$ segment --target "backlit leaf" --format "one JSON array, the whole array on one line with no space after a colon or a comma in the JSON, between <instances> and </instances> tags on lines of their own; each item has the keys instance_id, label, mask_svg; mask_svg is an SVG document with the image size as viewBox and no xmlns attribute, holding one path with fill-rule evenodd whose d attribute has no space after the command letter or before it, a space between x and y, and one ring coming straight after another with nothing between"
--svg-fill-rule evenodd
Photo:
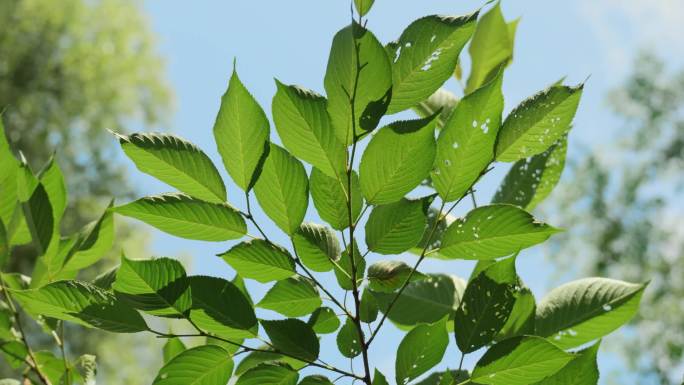
<instances>
[{"instance_id":1,"label":"backlit leaf","mask_svg":"<svg viewBox=\"0 0 684 385\"><path fill-rule=\"evenodd\" d=\"M296 385L299 377L299 373L286 364L270 363L265 363L250 369L240 376L235 385Z\"/></svg>"},{"instance_id":2,"label":"backlit leaf","mask_svg":"<svg viewBox=\"0 0 684 385\"><path fill-rule=\"evenodd\" d=\"M441 362L449 342L446 326L446 316L445 318L433 324L423 324L417 326L407 333L399 345L397 353L395 365L396 379L396 384L405 384L416 378Z\"/></svg>"},{"instance_id":3,"label":"backlit leaf","mask_svg":"<svg viewBox=\"0 0 684 385\"><path fill-rule=\"evenodd\" d=\"M574 359L553 375L533 385L597 385L599 378L599 372L597 362L597 355L599 347L599 341L593 345L577 353Z\"/></svg>"},{"instance_id":4,"label":"backlit leaf","mask_svg":"<svg viewBox=\"0 0 684 385\"><path fill-rule=\"evenodd\" d=\"M423 199L410 200L403 198L397 202L383 205L375 206L371 212L365 227L367 245L371 251L381 254L399 254L415 246L421 240L427 221L427 209L435 196L431 196Z\"/></svg>"},{"instance_id":5,"label":"backlit leaf","mask_svg":"<svg viewBox=\"0 0 684 385\"><path fill-rule=\"evenodd\" d=\"M336 340L339 352L345 357L349 358L353 358L362 353L361 338L358 332L358 330L354 322L348 317L347 317L344 324L337 334Z\"/></svg>"},{"instance_id":6,"label":"backlit leaf","mask_svg":"<svg viewBox=\"0 0 684 385\"><path fill-rule=\"evenodd\" d=\"M312 361L317 360L320 348L319 342L312 328L306 323L297 319L286 319L284 320L262 320L261 324L269 338L273 346L279 351L288 354L306 361Z\"/></svg>"},{"instance_id":7,"label":"backlit leaf","mask_svg":"<svg viewBox=\"0 0 684 385\"><path fill-rule=\"evenodd\" d=\"M287 317L299 317L310 314L320 306L322 302L317 289L313 285L311 281L307 278L297 276L279 281L271 288L257 305L258 307L275 311Z\"/></svg>"},{"instance_id":8,"label":"backlit leaf","mask_svg":"<svg viewBox=\"0 0 684 385\"><path fill-rule=\"evenodd\" d=\"M205 345L186 350L175 357L162 367L152 385L225 385L230 378L233 368L233 361L227 351L215 345Z\"/></svg>"},{"instance_id":9,"label":"backlit leaf","mask_svg":"<svg viewBox=\"0 0 684 385\"><path fill-rule=\"evenodd\" d=\"M272 244L264 240L258 239L254 239L249 241L240 243L234 246L228 251L220 256L243 277L256 280L263 283L288 278L295 274L295 262L287 251L283 248Z\"/></svg>"},{"instance_id":10,"label":"backlit leaf","mask_svg":"<svg viewBox=\"0 0 684 385\"><path fill-rule=\"evenodd\" d=\"M305 266L314 271L321 272L329 271L333 269L333 261L337 261L340 257L341 252L339 242L334 231L328 227L313 223L306 222L301 225L299 230L292 237L297 254Z\"/></svg>"},{"instance_id":11,"label":"backlit leaf","mask_svg":"<svg viewBox=\"0 0 684 385\"><path fill-rule=\"evenodd\" d=\"M307 322L313 329L317 334L327 334L335 332L339 328L340 324L340 320L339 319L333 310L327 307L321 307L312 313L310 317Z\"/></svg>"},{"instance_id":12,"label":"backlit leaf","mask_svg":"<svg viewBox=\"0 0 684 385\"><path fill-rule=\"evenodd\" d=\"M340 230L346 229L349 225L349 217L347 205L347 181L344 177L342 181L329 177L315 167L311 170L310 185L312 199L320 217L335 229ZM360 213L363 203L363 198L359 184L359 179L357 173L353 170L351 179L352 203L352 220L356 220Z\"/></svg>"}]
</instances>

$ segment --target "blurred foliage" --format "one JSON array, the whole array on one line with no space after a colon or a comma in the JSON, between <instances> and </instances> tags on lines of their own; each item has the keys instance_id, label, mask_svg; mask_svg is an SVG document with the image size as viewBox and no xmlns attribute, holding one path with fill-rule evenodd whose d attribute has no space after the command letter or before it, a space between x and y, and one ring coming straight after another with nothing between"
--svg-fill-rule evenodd
<instances>
[{"instance_id":1,"label":"blurred foliage","mask_svg":"<svg viewBox=\"0 0 684 385\"><path fill-rule=\"evenodd\" d=\"M613 143L600 142L592 154L574 157L583 161L571 163L562 187L557 190L555 207L562 208L560 223L573 223L572 227L558 246L559 261L584 269L583 273L611 276L634 281L652 280L643 298L643 308L635 330L623 334L623 342L618 347L639 377L629 374L623 383L640 384L646 383L681 384L684 364L684 210L682 198L684 159L684 71L674 74L668 72L664 63L645 52L639 56L630 75L624 84L610 95L610 105L622 123L618 130L605 137L617 138Z\"/></svg>"},{"instance_id":2,"label":"blurred foliage","mask_svg":"<svg viewBox=\"0 0 684 385\"><path fill-rule=\"evenodd\" d=\"M68 180L69 207L63 226L65 231L73 231L96 217L112 195L120 197L130 194L133 190L127 182L123 164L112 160L118 158L114 141L105 128L126 131L121 127L138 122L148 126L165 122L171 103L171 92L164 78L163 61L157 52L153 35L136 0L1 0L0 8L0 109L4 109L3 118L12 147L21 150L32 162L31 167L36 171L48 160L53 148ZM160 357L151 357L143 345L151 343L149 338L115 338L102 332L88 331L70 324L69 331L72 353L92 352L98 354L99 376L117 383L146 384L145 360L161 361ZM130 227L118 226L116 244L134 255L146 248L146 233ZM16 271L29 272L35 262L35 253L28 247L16 249L13 261L22 261L11 268ZM125 349L126 355L103 353ZM115 360L117 377L112 376ZM5 374L8 368L2 367L0 374ZM101 266L90 271L104 270ZM112 255L121 253L118 248ZM105 263L114 264L111 258Z\"/></svg>"}]
</instances>

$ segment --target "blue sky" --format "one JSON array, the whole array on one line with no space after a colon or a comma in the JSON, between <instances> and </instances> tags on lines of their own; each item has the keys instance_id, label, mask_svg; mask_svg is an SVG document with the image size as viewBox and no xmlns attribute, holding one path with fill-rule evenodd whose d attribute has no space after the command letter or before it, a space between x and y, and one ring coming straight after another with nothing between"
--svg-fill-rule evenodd
<instances>
[{"instance_id":1,"label":"blue sky","mask_svg":"<svg viewBox=\"0 0 684 385\"><path fill-rule=\"evenodd\" d=\"M220 168L226 181L230 180L222 168L211 131L218 106L232 69L233 58L237 58L237 69L242 80L270 116L271 97L275 91L274 77L286 83L297 83L323 93L323 79L332 35L350 22L349 2L336 0L264 1L191 1L167 1L144 2L153 28L158 37L161 52L167 61L166 72L176 95L176 108L168 129L202 147ZM518 0L502 2L502 6L507 19L522 17L517 36L514 61L506 73L504 84L507 112L520 101L563 76L572 84L581 82L590 75L577 116L570 144L570 154L578 155L581 149L610 141L616 122L606 109L605 94L625 76L639 47L647 46L663 55L670 62L681 63L684 55L671 48L677 46L677 37L684 31L674 14L684 15L684 8L679 1L661 0L645 2L637 0L578 1L562 2ZM405 26L418 17L429 14L468 14L480 6L482 2L445 0L377 0L368 17L368 26L383 43L397 38ZM232 270L214 255L228 249L230 245L181 240L155 231L152 246L155 256L190 256L187 266L192 273L232 277ZM543 277L552 271L541 247L519 257L519 273L539 297L549 286ZM379 369L393 379L393 355L401 335L391 326L387 325L371 353L380 359ZM469 276L471 263L429 261L422 266L424 271L445 271L464 277ZM142 193L148 194L170 191L168 187L130 167L132 179ZM488 201L506 170L500 167L484 180L479 192L479 201ZM241 190L229 182L229 199L236 207L245 207ZM268 232L281 234L279 242L289 244L280 231L262 214L257 217ZM453 342L446 354L448 366L456 367L459 356ZM337 355L333 338L325 337L323 355ZM610 370L620 370L620 364L607 354L600 364ZM267 286L250 284L259 298ZM466 357L466 367L473 366L476 355ZM316 220L315 211L310 204L309 217ZM447 88L457 89L455 82L449 82ZM338 364L347 366L349 362L337 360ZM553 223L561 228L571 224Z\"/></svg>"}]
</instances>

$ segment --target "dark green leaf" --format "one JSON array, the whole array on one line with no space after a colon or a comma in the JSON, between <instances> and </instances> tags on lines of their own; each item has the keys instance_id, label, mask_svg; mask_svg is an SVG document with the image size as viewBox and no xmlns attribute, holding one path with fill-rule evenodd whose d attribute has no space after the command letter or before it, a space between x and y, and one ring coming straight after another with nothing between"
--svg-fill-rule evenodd
<instances>
[{"instance_id":1,"label":"dark green leaf","mask_svg":"<svg viewBox=\"0 0 684 385\"><path fill-rule=\"evenodd\" d=\"M518 336L525 335L535 335L535 321L536 303L534 295L529 288L523 286L515 295L515 302L506 323L501 329L495 338L495 342Z\"/></svg>"},{"instance_id":2,"label":"dark green leaf","mask_svg":"<svg viewBox=\"0 0 684 385\"><path fill-rule=\"evenodd\" d=\"M453 74L460 52L473 33L476 25L477 13L459 17L433 15L424 17L413 22L405 29L397 41L389 44L387 48L390 58L393 62L393 96L387 113L392 114L412 107L432 95Z\"/></svg>"},{"instance_id":3,"label":"dark green leaf","mask_svg":"<svg viewBox=\"0 0 684 385\"><path fill-rule=\"evenodd\" d=\"M0 352L2 352L6 362L13 368L17 369L18 368L25 364L27 357L28 352L24 344L18 341L0 341Z\"/></svg>"},{"instance_id":4,"label":"dark green leaf","mask_svg":"<svg viewBox=\"0 0 684 385\"><path fill-rule=\"evenodd\" d=\"M361 189L368 202L372 204L383 204L396 202L422 182L428 175L433 166L436 149L434 134L436 115L427 118L408 121L397 121L379 130L373 137L365 150L361 160L360 169L360 181Z\"/></svg>"},{"instance_id":5,"label":"dark green leaf","mask_svg":"<svg viewBox=\"0 0 684 385\"><path fill-rule=\"evenodd\" d=\"M50 202L54 223L60 223L62 217L67 205L67 192L63 174L53 155L38 175L41 186L42 185L44 187Z\"/></svg>"},{"instance_id":6,"label":"dark green leaf","mask_svg":"<svg viewBox=\"0 0 684 385\"><path fill-rule=\"evenodd\" d=\"M410 200L403 198L397 202L374 207L365 226L366 242L371 251L381 254L399 254L415 246L421 239L427 223L427 209L435 196L430 196L422 199Z\"/></svg>"},{"instance_id":7,"label":"dark green leaf","mask_svg":"<svg viewBox=\"0 0 684 385\"><path fill-rule=\"evenodd\" d=\"M230 378L233 368L233 361L227 351L215 345L205 345L186 350L175 357L162 367L152 385L225 385Z\"/></svg>"},{"instance_id":8,"label":"dark green leaf","mask_svg":"<svg viewBox=\"0 0 684 385\"><path fill-rule=\"evenodd\" d=\"M256 239L234 245L230 250L220 256L243 277L256 280L263 283L288 278L295 274L295 263L286 249L272 244L264 240Z\"/></svg>"},{"instance_id":9,"label":"dark green leaf","mask_svg":"<svg viewBox=\"0 0 684 385\"><path fill-rule=\"evenodd\" d=\"M372 385L389 385L384 375L376 369L375 368L375 373L374 373Z\"/></svg>"},{"instance_id":10,"label":"dark green leaf","mask_svg":"<svg viewBox=\"0 0 684 385\"><path fill-rule=\"evenodd\" d=\"M371 265L368 270L368 274L369 288L374 291L390 293L400 288L409 277L412 268L402 261L380 261ZM416 271L412 274L411 279L413 281L424 279L425 275Z\"/></svg>"},{"instance_id":11,"label":"dark green leaf","mask_svg":"<svg viewBox=\"0 0 684 385\"><path fill-rule=\"evenodd\" d=\"M449 342L446 327L446 322L447 316L441 320L433 324L426 324L420 325L412 329L403 339L398 348L395 365L396 379L396 384L406 384L419 376L441 362Z\"/></svg>"},{"instance_id":12,"label":"dark green leaf","mask_svg":"<svg viewBox=\"0 0 684 385\"><path fill-rule=\"evenodd\" d=\"M269 135L269 122L263 110L243 84L234 68L226 93L222 96L220 109L217 115L213 130L218 150L222 157L225 168L238 186L246 191L253 185L254 178L258 176L258 170L262 155L267 150Z\"/></svg>"},{"instance_id":13,"label":"dark green leaf","mask_svg":"<svg viewBox=\"0 0 684 385\"><path fill-rule=\"evenodd\" d=\"M269 338L273 346L279 351L306 361L312 361L317 360L320 348L319 342L311 326L301 320L295 319L288 319L284 320L262 320L261 324Z\"/></svg>"},{"instance_id":14,"label":"dark green leaf","mask_svg":"<svg viewBox=\"0 0 684 385\"><path fill-rule=\"evenodd\" d=\"M129 136L117 134L121 146L126 154L136 165L139 170L150 175L191 196L203 200L220 204L226 200L226 190L219 172L206 154L193 144L173 135L136 133Z\"/></svg>"},{"instance_id":15,"label":"dark green leaf","mask_svg":"<svg viewBox=\"0 0 684 385\"><path fill-rule=\"evenodd\" d=\"M471 211L463 218L459 219L450 225L444 234L441 242L440 255L447 259L477 259L481 260L492 259L509 255L547 240L552 235L560 231L552 226L536 221L534 217L525 211L513 205L501 204L482 206Z\"/></svg>"},{"instance_id":16,"label":"dark green leaf","mask_svg":"<svg viewBox=\"0 0 684 385\"><path fill-rule=\"evenodd\" d=\"M312 270L319 272L325 272L333 269L333 261L339 260L341 251L338 239L334 231L328 227L314 223L304 222L300 228L292 237L295 249L298 256L305 265Z\"/></svg>"},{"instance_id":17,"label":"dark green leaf","mask_svg":"<svg viewBox=\"0 0 684 385\"><path fill-rule=\"evenodd\" d=\"M40 182L33 191L28 201L23 204L24 215L26 219L34 244L41 255L46 253L53 237L56 225L54 221L53 210L47 193L43 185Z\"/></svg>"},{"instance_id":18,"label":"dark green leaf","mask_svg":"<svg viewBox=\"0 0 684 385\"><path fill-rule=\"evenodd\" d=\"M275 311L287 317L299 317L310 314L318 308L319 308L322 302L317 290L309 279L300 276L297 276L279 281L271 288L257 305L258 307Z\"/></svg>"},{"instance_id":19,"label":"dark green leaf","mask_svg":"<svg viewBox=\"0 0 684 385\"><path fill-rule=\"evenodd\" d=\"M343 356L349 358L353 358L362 353L361 340L361 336L360 336L356 325L351 318L347 317L345 323L339 331L336 338L338 349Z\"/></svg>"},{"instance_id":20,"label":"dark green leaf","mask_svg":"<svg viewBox=\"0 0 684 385\"><path fill-rule=\"evenodd\" d=\"M298 370L306 366L305 362L277 353L269 351L254 351L248 354L238 365L235 371L235 375L239 376L246 372L250 369L264 363L281 364L286 364L292 367L293 369ZM268 346L263 346L259 349L267 350L271 350Z\"/></svg>"},{"instance_id":21,"label":"dark green leaf","mask_svg":"<svg viewBox=\"0 0 684 385\"><path fill-rule=\"evenodd\" d=\"M237 210L224 203L212 203L199 200L183 194L166 194L156 196L146 197L122 206L116 207L112 209L119 214L135 218L145 222L163 231L176 236L191 239L210 241L221 241L237 239L246 234L247 228L244 220Z\"/></svg>"},{"instance_id":22,"label":"dark green leaf","mask_svg":"<svg viewBox=\"0 0 684 385\"><path fill-rule=\"evenodd\" d=\"M254 188L257 199L264 212L287 234L292 234L298 229L304 218L308 204L308 178L305 170L301 162L279 146L271 144L269 155L265 161L261 175Z\"/></svg>"},{"instance_id":23,"label":"dark green leaf","mask_svg":"<svg viewBox=\"0 0 684 385\"><path fill-rule=\"evenodd\" d=\"M298 385L333 385L333 384L327 377L320 375L311 375L304 378L300 381Z\"/></svg>"},{"instance_id":24,"label":"dark green leaf","mask_svg":"<svg viewBox=\"0 0 684 385\"><path fill-rule=\"evenodd\" d=\"M298 372L294 370L287 364L280 364L264 363L250 369L240 376L235 385L296 385L299 376Z\"/></svg>"},{"instance_id":25,"label":"dark green leaf","mask_svg":"<svg viewBox=\"0 0 684 385\"><path fill-rule=\"evenodd\" d=\"M576 354L574 359L553 375L533 385L597 385L599 378L599 372L597 362L597 354L599 347L599 341L588 348L581 351Z\"/></svg>"},{"instance_id":26,"label":"dark green leaf","mask_svg":"<svg viewBox=\"0 0 684 385\"><path fill-rule=\"evenodd\" d=\"M339 328L340 324L340 320L339 319L333 310L327 307L322 307L314 311L307 322L313 329L317 334L327 334L335 332Z\"/></svg>"},{"instance_id":27,"label":"dark green leaf","mask_svg":"<svg viewBox=\"0 0 684 385\"><path fill-rule=\"evenodd\" d=\"M464 370L448 370L450 371L432 372L428 377L421 381L415 385L455 385L460 384L465 381L469 378L468 372Z\"/></svg>"},{"instance_id":28,"label":"dark green leaf","mask_svg":"<svg viewBox=\"0 0 684 385\"><path fill-rule=\"evenodd\" d=\"M346 195L347 185L346 178L341 181L327 176L321 171L314 167L311 172L310 181L310 186L312 199L320 217L332 226L335 230L345 230L349 225L349 216L347 206L347 199ZM360 214L363 203L363 199L359 184L359 179L357 173L353 170L351 179L352 193L352 220L356 220Z\"/></svg>"},{"instance_id":29,"label":"dark green leaf","mask_svg":"<svg viewBox=\"0 0 684 385\"><path fill-rule=\"evenodd\" d=\"M362 294L360 302L359 313L359 317L362 322L370 323L376 321L379 309L375 298L369 290L365 289Z\"/></svg>"}]
</instances>

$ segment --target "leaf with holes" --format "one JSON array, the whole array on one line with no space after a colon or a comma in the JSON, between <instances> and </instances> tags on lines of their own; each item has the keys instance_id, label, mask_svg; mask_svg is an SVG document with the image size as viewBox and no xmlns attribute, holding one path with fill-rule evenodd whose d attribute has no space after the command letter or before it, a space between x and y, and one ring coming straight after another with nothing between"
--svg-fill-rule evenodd
<instances>
[{"instance_id":1,"label":"leaf with holes","mask_svg":"<svg viewBox=\"0 0 684 385\"><path fill-rule=\"evenodd\" d=\"M214 124L213 131L217 147L227 171L238 186L246 191L250 189L258 175L259 166L265 151L268 149L269 129L269 121L260 105L245 87L239 78L237 72L234 67L229 83L228 89L221 99L221 105Z\"/></svg>"},{"instance_id":2,"label":"leaf with holes","mask_svg":"<svg viewBox=\"0 0 684 385\"><path fill-rule=\"evenodd\" d=\"M223 385L227 383L230 378L233 368L233 362L228 352L218 346L212 345L205 345L186 350L175 357L162 367L152 385Z\"/></svg>"},{"instance_id":3,"label":"leaf with holes","mask_svg":"<svg viewBox=\"0 0 684 385\"><path fill-rule=\"evenodd\" d=\"M584 85L574 87L555 85L525 100L510 113L503 124L497 140L496 152L496 160L504 162L512 162L544 152L558 140L568 132L578 106Z\"/></svg>"},{"instance_id":4,"label":"leaf with holes","mask_svg":"<svg viewBox=\"0 0 684 385\"><path fill-rule=\"evenodd\" d=\"M262 209L273 221L278 227L288 234L292 234L298 229L304 218L308 205L308 180L306 172L301 162L281 147L271 144L269 154L264 164L261 175L254 188L255 194Z\"/></svg>"},{"instance_id":5,"label":"leaf with holes","mask_svg":"<svg viewBox=\"0 0 684 385\"><path fill-rule=\"evenodd\" d=\"M381 254L399 254L415 246L421 239L427 223L427 210L435 196L430 196L420 199L410 200L403 198L397 202L374 207L365 225L366 243L371 251Z\"/></svg>"},{"instance_id":6,"label":"leaf with holes","mask_svg":"<svg viewBox=\"0 0 684 385\"><path fill-rule=\"evenodd\" d=\"M273 118L276 128L284 146L295 156L318 168L328 176L341 180L344 174L345 160L345 146L338 140L327 112L328 101L322 96L313 91L298 86L286 85L276 79L277 92L273 99L272 108Z\"/></svg>"},{"instance_id":7,"label":"leaf with holes","mask_svg":"<svg viewBox=\"0 0 684 385\"><path fill-rule=\"evenodd\" d=\"M536 382L556 373L575 357L571 354L565 352L543 338L528 336L530 337L517 337L503 341L493 346L481 357L473 371L470 380L477 384L500 385L526 385Z\"/></svg>"},{"instance_id":8,"label":"leaf with holes","mask_svg":"<svg viewBox=\"0 0 684 385\"><path fill-rule=\"evenodd\" d=\"M348 316L344 324L337 334L336 340L339 352L345 357L349 358L353 358L362 353L361 338L356 325Z\"/></svg>"},{"instance_id":9,"label":"leaf with holes","mask_svg":"<svg viewBox=\"0 0 684 385\"><path fill-rule=\"evenodd\" d=\"M306 323L297 319L286 319L284 320L263 320L260 322L270 340L272 345L279 351L284 353L306 361L315 361L318 357L320 348L318 340L312 328Z\"/></svg>"},{"instance_id":10,"label":"leaf with holes","mask_svg":"<svg viewBox=\"0 0 684 385\"><path fill-rule=\"evenodd\" d=\"M606 335L610 333L630 320L636 314L646 284L637 284L605 278L586 278L571 282L554 289L543 298L538 305L536 315L536 334L547 338L560 347L566 349L576 347Z\"/></svg>"},{"instance_id":11,"label":"leaf with holes","mask_svg":"<svg viewBox=\"0 0 684 385\"><path fill-rule=\"evenodd\" d=\"M392 100L388 109L389 115L412 107L427 98L442 86L444 82L452 76L462 49L474 32L478 12L465 16L447 16L433 15L420 18L409 25L402 33L398 40L389 44L386 48L393 63L392 68L393 82Z\"/></svg>"},{"instance_id":12,"label":"leaf with holes","mask_svg":"<svg viewBox=\"0 0 684 385\"><path fill-rule=\"evenodd\" d=\"M404 337L399 345L395 362L396 384L405 384L416 378L441 362L449 342L446 326L447 317L435 323L419 325L414 328Z\"/></svg>"},{"instance_id":13,"label":"leaf with holes","mask_svg":"<svg viewBox=\"0 0 684 385\"><path fill-rule=\"evenodd\" d=\"M296 252L303 264L312 270L319 272L324 272L332 270L334 266L333 261L339 260L341 251L338 239L334 231L327 226L306 222L301 225L299 230L292 236L292 238Z\"/></svg>"},{"instance_id":14,"label":"leaf with holes","mask_svg":"<svg viewBox=\"0 0 684 385\"><path fill-rule=\"evenodd\" d=\"M146 197L122 206L118 206L111 209L116 213L137 219L168 233L183 238L218 242L228 240L237 239L245 235L247 230L245 221L236 209L224 203L212 203L196 199L184 194L166 194L162 195Z\"/></svg>"},{"instance_id":15,"label":"leaf with holes","mask_svg":"<svg viewBox=\"0 0 684 385\"><path fill-rule=\"evenodd\" d=\"M136 308L157 316L181 318L189 311L192 304L192 300L189 283L184 267L176 260L168 258L161 258L149 260L131 260L122 255L121 264L116 274L116 279L112 287L119 298Z\"/></svg>"},{"instance_id":16,"label":"leaf with holes","mask_svg":"<svg viewBox=\"0 0 684 385\"><path fill-rule=\"evenodd\" d=\"M486 85L462 99L457 105L439 136L437 143L437 149L434 168L431 174L432 181L437 191L445 201L453 201L462 198L486 170L487 166L494 160L494 148L497 136L501 123L501 115L503 107L503 96L501 90L502 78L502 72Z\"/></svg>"},{"instance_id":17,"label":"leaf with holes","mask_svg":"<svg viewBox=\"0 0 684 385\"><path fill-rule=\"evenodd\" d=\"M261 308L275 311L287 317L300 317L310 314L321 306L322 301L318 292L311 281L307 278L297 276L278 281L266 294L260 302L256 306Z\"/></svg>"},{"instance_id":18,"label":"leaf with holes","mask_svg":"<svg viewBox=\"0 0 684 385\"><path fill-rule=\"evenodd\" d=\"M471 211L464 217L452 223L447 229L442 238L439 253L442 258L449 259L469 259L486 260L511 255L522 249L530 247L545 241L552 235L560 231L552 226L536 221L534 217L525 211L513 205L501 204L482 206Z\"/></svg>"},{"instance_id":19,"label":"leaf with holes","mask_svg":"<svg viewBox=\"0 0 684 385\"><path fill-rule=\"evenodd\" d=\"M288 278L295 274L295 263L286 249L261 239L254 239L249 241L240 243L234 246L228 251L220 255L227 263L237 271L240 276L258 281L264 283Z\"/></svg>"},{"instance_id":20,"label":"leaf with holes","mask_svg":"<svg viewBox=\"0 0 684 385\"><path fill-rule=\"evenodd\" d=\"M359 172L361 189L367 201L372 204L383 204L396 202L420 184L428 175L433 166L435 154L435 144L434 131L436 120L436 115L427 118L408 121L397 121L379 130L370 141L362 156Z\"/></svg>"},{"instance_id":21,"label":"leaf with holes","mask_svg":"<svg viewBox=\"0 0 684 385\"><path fill-rule=\"evenodd\" d=\"M201 150L190 142L175 136L166 134L155 134L137 133L129 136L116 134L123 150L126 154L135 164L139 170L152 176L193 197L215 203L220 203L226 201L226 189L220 174L207 155Z\"/></svg>"}]
</instances>

